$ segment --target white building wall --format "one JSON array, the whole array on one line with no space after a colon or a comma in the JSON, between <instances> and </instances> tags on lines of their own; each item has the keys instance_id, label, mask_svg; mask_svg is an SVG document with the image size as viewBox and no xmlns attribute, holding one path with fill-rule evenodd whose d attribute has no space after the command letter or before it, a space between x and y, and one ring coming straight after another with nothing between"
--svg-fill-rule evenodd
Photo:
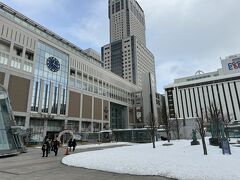
<instances>
[{"instance_id":1,"label":"white building wall","mask_svg":"<svg viewBox=\"0 0 240 180\"><path fill-rule=\"evenodd\" d=\"M207 86L203 86L203 91L205 99L206 107L210 107L210 102L209 104L210 101L207 90Z\"/></svg>"},{"instance_id":2,"label":"white building wall","mask_svg":"<svg viewBox=\"0 0 240 180\"><path fill-rule=\"evenodd\" d=\"M193 113L193 117L194 117L198 116L196 115L196 111L195 101L194 97L193 88L189 88L190 92L190 96L192 101L192 107Z\"/></svg>"},{"instance_id":3,"label":"white building wall","mask_svg":"<svg viewBox=\"0 0 240 180\"><path fill-rule=\"evenodd\" d=\"M219 84L219 89L220 101L222 105L222 110L224 115L227 115L227 111L226 102L224 98L224 96L222 84Z\"/></svg>"},{"instance_id":4,"label":"white building wall","mask_svg":"<svg viewBox=\"0 0 240 180\"><path fill-rule=\"evenodd\" d=\"M177 103L176 89L177 88L174 88L173 93L173 95L174 107L177 117L179 116L179 115Z\"/></svg>"},{"instance_id":5,"label":"white building wall","mask_svg":"<svg viewBox=\"0 0 240 180\"><path fill-rule=\"evenodd\" d=\"M228 83L224 83L224 89L226 96L227 107L229 111L230 118L233 119L233 110L232 103L230 98L230 94L228 86Z\"/></svg>"},{"instance_id":6,"label":"white building wall","mask_svg":"<svg viewBox=\"0 0 240 180\"><path fill-rule=\"evenodd\" d=\"M199 95L201 104L202 112L203 116L205 113L205 105L203 95L202 87L199 87Z\"/></svg>"},{"instance_id":7,"label":"white building wall","mask_svg":"<svg viewBox=\"0 0 240 180\"><path fill-rule=\"evenodd\" d=\"M232 81L230 84L230 88L232 96L234 109L235 111L236 117L240 117L239 104L238 105L237 95L235 89L234 84ZM236 118L235 120L237 120Z\"/></svg>"},{"instance_id":8,"label":"white building wall","mask_svg":"<svg viewBox=\"0 0 240 180\"><path fill-rule=\"evenodd\" d=\"M183 109L182 102L181 98L180 91L178 88L177 92L178 98L179 108L179 112L178 117L183 118ZM168 107L167 105L166 107Z\"/></svg>"}]
</instances>

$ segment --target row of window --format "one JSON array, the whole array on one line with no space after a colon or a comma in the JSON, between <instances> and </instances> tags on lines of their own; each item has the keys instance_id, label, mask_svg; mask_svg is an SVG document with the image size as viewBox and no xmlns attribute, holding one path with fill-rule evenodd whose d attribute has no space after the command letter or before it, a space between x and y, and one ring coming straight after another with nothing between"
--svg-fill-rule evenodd
<instances>
[{"instance_id":1,"label":"row of window","mask_svg":"<svg viewBox=\"0 0 240 180\"><path fill-rule=\"evenodd\" d=\"M128 97L127 96L124 92L119 92L110 88L110 89L103 88L88 82L83 81L72 78L70 78L69 85L70 86L77 88L78 90L82 90L97 94L103 96L111 98L117 100L127 103L132 103L132 98Z\"/></svg>"},{"instance_id":2,"label":"row of window","mask_svg":"<svg viewBox=\"0 0 240 180\"><path fill-rule=\"evenodd\" d=\"M14 57L12 57L12 59L10 63L10 67L12 67L16 69L21 69L21 66L22 60L18 58ZM25 61L24 61L22 70L26 72L27 72L31 73L33 70L33 64L29 62ZM8 63L9 57L10 56L4 53L0 52L0 64L7 65Z\"/></svg>"},{"instance_id":3,"label":"row of window","mask_svg":"<svg viewBox=\"0 0 240 180\"><path fill-rule=\"evenodd\" d=\"M178 113L178 116L183 118L200 116L202 117L206 116L209 112L208 111L210 105L214 105L216 107L221 110L221 114L223 118L227 117L229 119L239 120L240 116L240 87L240 82L228 82L226 83L217 84L213 84L206 86L199 86L191 88L186 89L172 90L167 91L168 100L169 106L169 110L171 114ZM176 99L174 102L174 95Z\"/></svg>"},{"instance_id":4,"label":"row of window","mask_svg":"<svg viewBox=\"0 0 240 180\"><path fill-rule=\"evenodd\" d=\"M60 114L65 115L66 113L66 100L67 94L66 87L62 87L60 92L58 85L53 86L55 85L54 84L46 81L44 83L40 83L40 80L35 80L33 88L33 94L32 98L31 111L39 112L40 101L41 103L41 110L43 113L47 113L49 112L53 114L57 114L58 112L58 106L60 103ZM41 86L43 86L43 91L41 91ZM49 107L51 108L49 111ZM41 100L40 98L41 96ZM51 99L51 103L50 101Z\"/></svg>"},{"instance_id":5,"label":"row of window","mask_svg":"<svg viewBox=\"0 0 240 180\"><path fill-rule=\"evenodd\" d=\"M62 38L56 35L51 34L45 30L42 29L42 27L38 27L38 25L29 24L27 21L18 17L16 17L16 13L12 12L11 14L9 11L2 9L2 6L0 9L0 14L1 14L6 17L27 29L47 39L55 44L64 48L71 52L72 52L87 61L93 60L90 57L82 53L78 48L73 45L68 45L70 44L66 42L66 44ZM34 48L31 49L35 49L35 45L36 43L34 40L30 39L29 40L30 43L30 40L34 42L31 43L34 44Z\"/></svg>"}]
</instances>

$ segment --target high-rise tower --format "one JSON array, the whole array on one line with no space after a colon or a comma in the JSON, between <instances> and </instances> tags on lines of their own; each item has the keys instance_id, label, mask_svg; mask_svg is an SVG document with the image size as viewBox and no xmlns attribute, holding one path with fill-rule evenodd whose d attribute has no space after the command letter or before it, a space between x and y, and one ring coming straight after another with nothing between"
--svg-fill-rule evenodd
<instances>
[{"instance_id":1,"label":"high-rise tower","mask_svg":"<svg viewBox=\"0 0 240 180\"><path fill-rule=\"evenodd\" d=\"M135 93L134 96L136 97L134 106L135 108L135 116L139 124L136 126L139 127L144 126L144 122L146 120L149 113L153 113L156 118L157 116L156 104L155 91L156 93L155 63L153 54L148 50L146 46L145 25L145 17L144 12L136 0L108 0L109 9L110 33L110 43L102 47L102 60L104 64L104 68L109 70L126 80L133 83L141 89L141 91Z\"/></svg>"},{"instance_id":2,"label":"high-rise tower","mask_svg":"<svg viewBox=\"0 0 240 180\"><path fill-rule=\"evenodd\" d=\"M104 68L109 70L123 78L135 84L139 87L142 87L143 83L143 78L145 74L151 73L155 79L155 66L154 57L152 53L148 50L146 46L145 25L145 17L144 12L136 0L109 0L109 9L110 31L110 43L102 47L102 59L104 63Z\"/></svg>"},{"instance_id":3,"label":"high-rise tower","mask_svg":"<svg viewBox=\"0 0 240 180\"><path fill-rule=\"evenodd\" d=\"M133 35L137 37L137 38L141 43L145 45L146 44L145 29L145 17L143 9L140 6L135 0L109 0L109 10L110 30L110 39L111 43L116 41L119 40L127 38Z\"/></svg>"}]
</instances>

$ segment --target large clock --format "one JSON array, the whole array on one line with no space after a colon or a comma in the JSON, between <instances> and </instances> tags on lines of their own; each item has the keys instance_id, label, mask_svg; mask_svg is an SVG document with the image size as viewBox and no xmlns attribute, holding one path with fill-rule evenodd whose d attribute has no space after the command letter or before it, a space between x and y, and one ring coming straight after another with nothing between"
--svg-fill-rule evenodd
<instances>
[{"instance_id":1,"label":"large clock","mask_svg":"<svg viewBox=\"0 0 240 180\"><path fill-rule=\"evenodd\" d=\"M60 67L60 62L54 57L49 57L46 62L47 67L53 72L55 72L59 71Z\"/></svg>"}]
</instances>

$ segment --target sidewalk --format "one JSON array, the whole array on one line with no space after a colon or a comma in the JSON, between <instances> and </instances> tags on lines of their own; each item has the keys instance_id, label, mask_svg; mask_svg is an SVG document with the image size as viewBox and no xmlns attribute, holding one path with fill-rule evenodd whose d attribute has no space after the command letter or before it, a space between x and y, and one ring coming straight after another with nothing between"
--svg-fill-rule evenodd
<instances>
[{"instance_id":1,"label":"sidewalk","mask_svg":"<svg viewBox=\"0 0 240 180\"><path fill-rule=\"evenodd\" d=\"M146 176L135 176L119 174L109 173L99 171L91 170L80 168L69 167L61 164L61 160L64 155L64 148L60 148L58 156L54 156L53 152L50 153L49 157L41 157L42 155L41 149L33 148L29 148L27 153L22 154L15 156L4 158L0 158L0 180L40 180L44 179L49 180L57 180L61 179L65 180L69 179L74 180L80 180L78 179L87 180L139 180L139 178L142 180L167 180L167 178ZM97 150L105 148L112 148L116 146L111 146L109 147L93 147L89 149L78 149L73 153L88 151Z\"/></svg>"}]
</instances>

